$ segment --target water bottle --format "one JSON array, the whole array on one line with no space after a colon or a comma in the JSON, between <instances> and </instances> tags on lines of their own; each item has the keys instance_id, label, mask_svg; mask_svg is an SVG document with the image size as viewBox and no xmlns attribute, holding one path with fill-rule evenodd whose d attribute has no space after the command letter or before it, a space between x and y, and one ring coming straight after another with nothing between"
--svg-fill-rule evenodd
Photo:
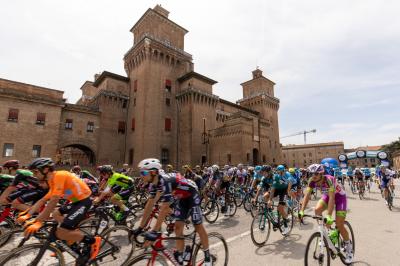
<instances>
[{"instance_id":1,"label":"water bottle","mask_svg":"<svg viewBox=\"0 0 400 266\"><path fill-rule=\"evenodd\" d=\"M184 262L185 261L189 261L191 256L191 247L188 245L186 245L185 248L183 255Z\"/></svg>"},{"instance_id":2,"label":"water bottle","mask_svg":"<svg viewBox=\"0 0 400 266\"><path fill-rule=\"evenodd\" d=\"M339 233L337 229L334 229L329 232L329 237L333 244L336 245L338 243L338 239Z\"/></svg>"}]
</instances>

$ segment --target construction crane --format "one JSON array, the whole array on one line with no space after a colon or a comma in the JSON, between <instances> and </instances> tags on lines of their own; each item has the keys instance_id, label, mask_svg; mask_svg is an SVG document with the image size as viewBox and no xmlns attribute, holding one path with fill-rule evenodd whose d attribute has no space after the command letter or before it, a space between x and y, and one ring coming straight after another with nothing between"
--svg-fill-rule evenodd
<instances>
[{"instance_id":1,"label":"construction crane","mask_svg":"<svg viewBox=\"0 0 400 266\"><path fill-rule=\"evenodd\" d=\"M304 144L306 144L306 135L310 133L316 133L316 129L313 129L311 130L306 131L306 130L300 132L285 136L281 137L281 139L284 138L290 137L300 135L302 135L303 133L304 137Z\"/></svg>"}]
</instances>

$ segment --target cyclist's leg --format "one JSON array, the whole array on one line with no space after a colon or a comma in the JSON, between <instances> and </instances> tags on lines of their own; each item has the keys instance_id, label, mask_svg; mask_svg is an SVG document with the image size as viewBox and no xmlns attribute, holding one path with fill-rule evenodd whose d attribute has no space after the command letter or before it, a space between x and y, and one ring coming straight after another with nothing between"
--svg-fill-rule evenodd
<instances>
[{"instance_id":1,"label":"cyclist's leg","mask_svg":"<svg viewBox=\"0 0 400 266\"><path fill-rule=\"evenodd\" d=\"M287 189L278 189L280 190L275 190L275 196L279 196L278 211L285 220L287 218L287 214L285 210L285 204L286 206L285 197L287 194Z\"/></svg>"},{"instance_id":2,"label":"cyclist's leg","mask_svg":"<svg viewBox=\"0 0 400 266\"><path fill-rule=\"evenodd\" d=\"M340 233L345 241L349 241L349 234L344 225L345 220L347 211L347 199L345 195L340 195L336 194L335 197L336 218L336 225Z\"/></svg>"},{"instance_id":3,"label":"cyclist's leg","mask_svg":"<svg viewBox=\"0 0 400 266\"><path fill-rule=\"evenodd\" d=\"M194 195L192 201L193 199L193 206L191 209L191 219L196 231L199 235L199 236L203 251L204 251L205 261L208 262L212 259L210 257L209 244L208 235L206 231L202 222L202 213L199 203L200 205L200 200L197 195Z\"/></svg>"},{"instance_id":4,"label":"cyclist's leg","mask_svg":"<svg viewBox=\"0 0 400 266\"><path fill-rule=\"evenodd\" d=\"M183 236L184 226L185 221L188 217L191 203L190 205L190 199L181 200L183 199L179 200L178 200L174 206L175 227L175 233L177 237L181 237ZM179 256L181 256L184 250L184 240L177 240L176 243L176 247L178 252L180 252Z\"/></svg>"},{"instance_id":5,"label":"cyclist's leg","mask_svg":"<svg viewBox=\"0 0 400 266\"><path fill-rule=\"evenodd\" d=\"M321 198L318 202L315 208L315 215L317 215L321 216L324 210L325 211L327 208L329 200L329 196L325 194L322 194Z\"/></svg>"}]
</instances>

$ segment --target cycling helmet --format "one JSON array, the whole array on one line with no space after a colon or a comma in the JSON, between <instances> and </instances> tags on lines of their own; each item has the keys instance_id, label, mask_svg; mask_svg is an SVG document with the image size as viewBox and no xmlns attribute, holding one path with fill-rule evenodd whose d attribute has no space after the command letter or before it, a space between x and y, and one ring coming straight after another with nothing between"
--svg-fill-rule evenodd
<instances>
[{"instance_id":1,"label":"cycling helmet","mask_svg":"<svg viewBox=\"0 0 400 266\"><path fill-rule=\"evenodd\" d=\"M10 160L8 161L7 161L3 164L3 168L11 168L18 169L19 167L19 161L17 160Z\"/></svg>"},{"instance_id":2,"label":"cycling helmet","mask_svg":"<svg viewBox=\"0 0 400 266\"><path fill-rule=\"evenodd\" d=\"M308 167L308 172L312 174L320 173L324 173L325 171L324 166L321 164L313 164Z\"/></svg>"},{"instance_id":3,"label":"cycling helmet","mask_svg":"<svg viewBox=\"0 0 400 266\"><path fill-rule=\"evenodd\" d=\"M36 170L41 170L46 167L52 168L54 167L54 163L51 158L36 158L38 159L34 159L28 167L29 170L33 170L38 169Z\"/></svg>"},{"instance_id":4,"label":"cycling helmet","mask_svg":"<svg viewBox=\"0 0 400 266\"><path fill-rule=\"evenodd\" d=\"M229 165L224 165L224 170L227 170L231 167Z\"/></svg>"},{"instance_id":5,"label":"cycling helmet","mask_svg":"<svg viewBox=\"0 0 400 266\"><path fill-rule=\"evenodd\" d=\"M268 165L266 165L262 167L262 171L266 172L270 172L272 169L272 167Z\"/></svg>"},{"instance_id":6,"label":"cycling helmet","mask_svg":"<svg viewBox=\"0 0 400 266\"><path fill-rule=\"evenodd\" d=\"M276 169L278 171L285 171L285 167L282 165L278 165Z\"/></svg>"},{"instance_id":7,"label":"cycling helmet","mask_svg":"<svg viewBox=\"0 0 400 266\"><path fill-rule=\"evenodd\" d=\"M110 165L103 165L99 167L98 170L101 173L111 174L113 171L113 167Z\"/></svg>"},{"instance_id":8,"label":"cycling helmet","mask_svg":"<svg viewBox=\"0 0 400 266\"><path fill-rule=\"evenodd\" d=\"M211 167L214 172L219 170L219 166L218 165L214 165Z\"/></svg>"},{"instance_id":9,"label":"cycling helmet","mask_svg":"<svg viewBox=\"0 0 400 266\"><path fill-rule=\"evenodd\" d=\"M159 160L154 158L149 158L141 161L138 165L139 168L145 170L160 170L161 168L161 164Z\"/></svg>"},{"instance_id":10,"label":"cycling helmet","mask_svg":"<svg viewBox=\"0 0 400 266\"><path fill-rule=\"evenodd\" d=\"M76 165L72 167L71 171L74 173L81 172L81 167L78 165Z\"/></svg>"},{"instance_id":11,"label":"cycling helmet","mask_svg":"<svg viewBox=\"0 0 400 266\"><path fill-rule=\"evenodd\" d=\"M254 171L254 167L251 166L249 167L248 168L249 171Z\"/></svg>"},{"instance_id":12,"label":"cycling helmet","mask_svg":"<svg viewBox=\"0 0 400 266\"><path fill-rule=\"evenodd\" d=\"M238 169L239 167L239 169L243 168L243 164L239 163L237 166Z\"/></svg>"},{"instance_id":13,"label":"cycling helmet","mask_svg":"<svg viewBox=\"0 0 400 266\"><path fill-rule=\"evenodd\" d=\"M293 174L297 171L296 170L295 168L289 168L289 173Z\"/></svg>"},{"instance_id":14,"label":"cycling helmet","mask_svg":"<svg viewBox=\"0 0 400 266\"><path fill-rule=\"evenodd\" d=\"M257 172L260 172L262 170L262 166L258 165L259 166L256 166L254 170Z\"/></svg>"}]
</instances>

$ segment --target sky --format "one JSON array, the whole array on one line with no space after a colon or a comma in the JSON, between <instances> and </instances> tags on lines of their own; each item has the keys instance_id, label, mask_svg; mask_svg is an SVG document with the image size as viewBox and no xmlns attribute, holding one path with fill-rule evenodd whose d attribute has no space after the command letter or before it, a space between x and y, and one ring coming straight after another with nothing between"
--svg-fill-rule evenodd
<instances>
[{"instance_id":1,"label":"sky","mask_svg":"<svg viewBox=\"0 0 400 266\"><path fill-rule=\"evenodd\" d=\"M280 1L260 0L213 0L193 1L189 0L127 1L86 0L82 1L34 0L4 1L0 10L0 77L65 91L64 97L73 104L81 95L80 87L87 80L93 80L94 75L105 70L124 75L123 56L133 44L133 37L129 30L146 10L160 4L170 12L169 18L190 31L185 38L185 50L194 56L195 71L218 81L214 88L214 94L234 102L243 97L240 83L251 79L251 71L259 67L265 76L275 82L275 96L280 99L279 122L281 137L305 130L317 129L316 133L307 134L307 143L343 141L346 148L359 146L387 144L400 136L399 106L400 92L400 2L392 0L326 0L284 0ZM281 139L282 144L303 144L303 135Z\"/></svg>"}]
</instances>

